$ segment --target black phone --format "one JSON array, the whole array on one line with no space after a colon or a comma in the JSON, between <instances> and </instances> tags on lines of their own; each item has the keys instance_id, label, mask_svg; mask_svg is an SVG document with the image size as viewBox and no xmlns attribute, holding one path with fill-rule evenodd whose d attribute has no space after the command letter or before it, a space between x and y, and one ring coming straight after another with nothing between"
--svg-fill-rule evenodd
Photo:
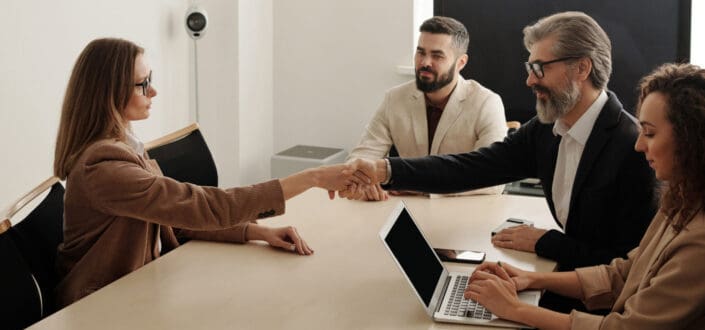
<instances>
[{"instance_id":1,"label":"black phone","mask_svg":"<svg viewBox=\"0 0 705 330\"><path fill-rule=\"evenodd\" d=\"M465 263L478 264L483 262L485 258L485 254L484 252L465 250L458 250L450 249L434 248L439 257L442 261L453 262Z\"/></svg>"}]
</instances>

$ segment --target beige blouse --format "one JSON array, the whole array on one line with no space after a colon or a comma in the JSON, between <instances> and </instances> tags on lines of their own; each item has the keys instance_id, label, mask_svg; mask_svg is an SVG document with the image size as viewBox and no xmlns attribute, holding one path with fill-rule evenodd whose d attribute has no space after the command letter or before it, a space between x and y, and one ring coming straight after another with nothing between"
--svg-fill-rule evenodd
<instances>
[{"instance_id":1,"label":"beige blouse","mask_svg":"<svg viewBox=\"0 0 705 330\"><path fill-rule=\"evenodd\" d=\"M584 292L586 306L591 309L612 307L612 312L604 317L576 311L570 313L572 329L705 329L705 215L702 211L677 235L665 220L664 214L659 212L652 222L639 245L629 253L627 259L615 258L611 264L577 269L576 271Z\"/></svg>"}]
</instances>

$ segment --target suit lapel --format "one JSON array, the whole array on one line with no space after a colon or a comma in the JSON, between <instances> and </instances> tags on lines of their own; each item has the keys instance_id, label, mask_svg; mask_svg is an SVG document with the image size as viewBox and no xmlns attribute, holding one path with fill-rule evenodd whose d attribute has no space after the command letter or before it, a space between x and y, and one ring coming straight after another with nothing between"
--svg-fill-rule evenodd
<instances>
[{"instance_id":1,"label":"suit lapel","mask_svg":"<svg viewBox=\"0 0 705 330\"><path fill-rule=\"evenodd\" d=\"M467 98L467 82L460 75L458 78L458 82L445 107L438 123L431 145L430 154L438 154L441 143L449 129L459 117L462 111L462 102Z\"/></svg>"},{"instance_id":2,"label":"suit lapel","mask_svg":"<svg viewBox=\"0 0 705 330\"><path fill-rule=\"evenodd\" d=\"M612 92L608 92L608 99L595 122L591 133L587 141L579 163L571 194L570 209L573 209L573 204L578 194L577 192L581 191L582 187L602 150L611 137L609 131L617 125L620 119L622 106Z\"/></svg>"},{"instance_id":3,"label":"suit lapel","mask_svg":"<svg viewBox=\"0 0 705 330\"><path fill-rule=\"evenodd\" d=\"M428 150L428 141L427 122L425 102L423 93L414 87L408 99L409 103L407 107L409 109L411 118L410 136L414 140L400 141L400 143L413 143L413 145L408 145L408 149L416 149L416 154L423 155L427 154Z\"/></svg>"}]
</instances>

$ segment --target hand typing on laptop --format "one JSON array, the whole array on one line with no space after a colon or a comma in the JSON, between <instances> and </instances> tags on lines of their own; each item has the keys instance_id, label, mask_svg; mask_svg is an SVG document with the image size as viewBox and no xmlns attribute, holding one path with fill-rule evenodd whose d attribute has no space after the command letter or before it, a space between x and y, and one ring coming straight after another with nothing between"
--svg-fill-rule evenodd
<instances>
[{"instance_id":1,"label":"hand typing on laptop","mask_svg":"<svg viewBox=\"0 0 705 330\"><path fill-rule=\"evenodd\" d=\"M481 304L476 301L465 299L466 287L469 283L476 286L487 281L489 277L496 277L501 280L495 281L506 296L505 300L513 299L519 301L519 305L526 303L537 307L540 292L535 290L529 290L518 293L516 284L511 280L512 276L519 276L521 272L511 267L507 270L493 269L491 264L486 264L479 266L481 271L477 271L472 276L475 280L469 280L471 274L463 272L449 272L427 240L403 202L399 202L380 231L380 238L413 289L422 304L426 312L434 321L515 328L521 327L525 324L514 322L499 318L491 313ZM498 278L493 272L499 273L503 279Z\"/></svg>"},{"instance_id":2,"label":"hand typing on laptop","mask_svg":"<svg viewBox=\"0 0 705 330\"><path fill-rule=\"evenodd\" d=\"M484 306L494 314L505 319L517 321L516 318L512 318L512 311L516 311L524 303L517 297L517 292L528 289L531 282L531 272L524 271L505 263L495 262L485 262L477 267L468 281L464 296L467 299L471 299L476 301Z\"/></svg>"}]
</instances>

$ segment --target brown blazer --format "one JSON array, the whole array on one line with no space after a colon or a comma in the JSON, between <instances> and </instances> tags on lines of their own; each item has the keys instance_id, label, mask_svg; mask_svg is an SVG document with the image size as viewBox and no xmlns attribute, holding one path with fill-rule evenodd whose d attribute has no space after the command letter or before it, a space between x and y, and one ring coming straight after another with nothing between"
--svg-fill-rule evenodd
<instances>
[{"instance_id":1,"label":"brown blazer","mask_svg":"<svg viewBox=\"0 0 705 330\"><path fill-rule=\"evenodd\" d=\"M630 252L627 259L615 258L610 265L582 268L576 270L586 298L586 306L591 309L612 307L612 312L604 317L575 311L571 313L572 329L701 329L705 328L705 247L705 215L702 211L677 235L665 220L663 213L658 213L647 230L639 246Z\"/></svg>"},{"instance_id":2,"label":"brown blazer","mask_svg":"<svg viewBox=\"0 0 705 330\"><path fill-rule=\"evenodd\" d=\"M63 307L139 268L179 245L176 236L232 242L244 242L247 223L255 219L279 215L286 211L280 182L276 180L241 188L221 189L178 182L163 175L156 162L145 155L139 155L125 143L111 139L96 142L84 151L69 174L66 185L64 216L64 242L58 247L57 270L62 279L57 288L57 304Z\"/></svg>"}]
</instances>

